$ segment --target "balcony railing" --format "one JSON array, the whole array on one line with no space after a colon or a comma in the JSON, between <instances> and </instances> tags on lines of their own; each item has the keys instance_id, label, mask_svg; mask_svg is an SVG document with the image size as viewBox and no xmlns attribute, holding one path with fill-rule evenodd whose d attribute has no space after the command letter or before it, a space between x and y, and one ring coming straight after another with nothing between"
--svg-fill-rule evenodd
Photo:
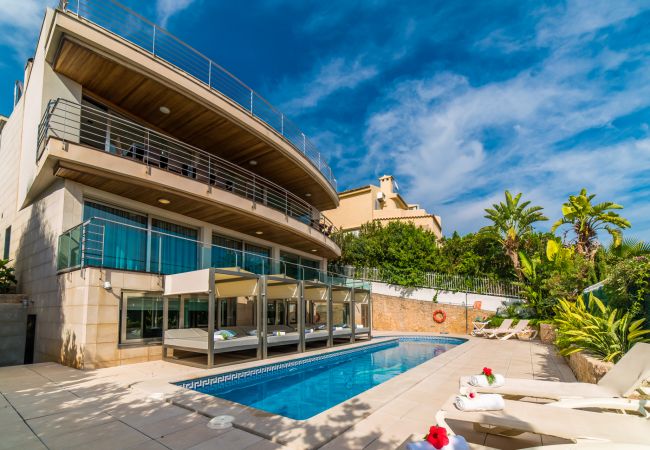
<instances>
[{"instance_id":1,"label":"balcony railing","mask_svg":"<svg viewBox=\"0 0 650 450\"><path fill-rule=\"evenodd\" d=\"M237 268L260 275L282 275L292 279L334 284L342 286L368 289L368 284L342 275L332 275L315 267L274 259L257 253L216 245L208 245L193 239L97 217L88 220L66 231L59 236L57 258L57 270L64 271L91 267L161 274L173 274L209 268Z\"/></svg>"},{"instance_id":2,"label":"balcony railing","mask_svg":"<svg viewBox=\"0 0 650 450\"><path fill-rule=\"evenodd\" d=\"M324 176L336 191L337 183L331 169L314 144L294 123L262 97L225 69L171 34L128 8L113 0L61 0L59 8L95 24L111 32L149 52L154 56L174 66L228 98L252 116L262 121L307 158Z\"/></svg>"},{"instance_id":3,"label":"balcony railing","mask_svg":"<svg viewBox=\"0 0 650 450\"><path fill-rule=\"evenodd\" d=\"M229 192L282 212L286 215L306 224L328 236L336 230L332 223L316 209L294 194L272 182L226 160L120 117L90 106L77 104L63 99L58 99L49 102L39 126L37 160L41 157L49 136L84 145L95 151L105 152L149 166L202 182L212 187Z\"/></svg>"}]
</instances>

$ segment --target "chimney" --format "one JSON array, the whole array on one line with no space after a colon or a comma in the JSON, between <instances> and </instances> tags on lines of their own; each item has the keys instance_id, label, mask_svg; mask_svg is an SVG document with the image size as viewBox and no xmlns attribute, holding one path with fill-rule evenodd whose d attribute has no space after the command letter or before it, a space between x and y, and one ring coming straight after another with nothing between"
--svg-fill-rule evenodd
<instances>
[{"instance_id":1,"label":"chimney","mask_svg":"<svg viewBox=\"0 0 650 450\"><path fill-rule=\"evenodd\" d=\"M395 193L394 192L394 180L393 176L389 175L385 175L379 178L380 184L380 189L383 193L387 195Z\"/></svg>"}]
</instances>

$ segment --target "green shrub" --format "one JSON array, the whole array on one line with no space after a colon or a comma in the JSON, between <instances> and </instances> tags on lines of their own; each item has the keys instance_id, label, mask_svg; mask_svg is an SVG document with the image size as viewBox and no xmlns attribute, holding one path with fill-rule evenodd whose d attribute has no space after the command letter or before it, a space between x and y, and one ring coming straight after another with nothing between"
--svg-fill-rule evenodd
<instances>
[{"instance_id":1,"label":"green shrub","mask_svg":"<svg viewBox=\"0 0 650 450\"><path fill-rule=\"evenodd\" d=\"M8 293L15 284L16 280L14 273L14 268L8 266L9 260L7 259L0 259L0 293Z\"/></svg>"},{"instance_id":2,"label":"green shrub","mask_svg":"<svg viewBox=\"0 0 650 450\"><path fill-rule=\"evenodd\" d=\"M646 256L638 256L619 261L612 267L608 279L603 288L609 306L620 309L629 310L634 317L647 311L647 317L650 317L650 258Z\"/></svg>"},{"instance_id":3,"label":"green shrub","mask_svg":"<svg viewBox=\"0 0 650 450\"><path fill-rule=\"evenodd\" d=\"M556 309L555 322L557 326L557 338L556 343L562 355L566 356L579 351L585 351L605 361L617 362L636 342L649 342L650 340L643 336L650 334L650 330L643 330L642 326L645 319L634 320L630 312L621 313L617 310L606 306L596 297L590 294L589 299L586 304L581 296L574 302L560 300Z\"/></svg>"}]
</instances>

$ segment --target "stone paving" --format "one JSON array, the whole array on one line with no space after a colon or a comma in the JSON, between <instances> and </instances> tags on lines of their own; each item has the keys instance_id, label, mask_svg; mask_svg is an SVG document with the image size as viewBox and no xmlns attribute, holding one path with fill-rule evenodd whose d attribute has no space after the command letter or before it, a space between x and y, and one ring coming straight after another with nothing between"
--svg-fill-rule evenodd
<instances>
[{"instance_id":1,"label":"stone paving","mask_svg":"<svg viewBox=\"0 0 650 450\"><path fill-rule=\"evenodd\" d=\"M301 422L292 421L237 405L210 410L210 404L201 399L204 410L191 403L197 401L190 390L178 394L168 382L232 370L233 365L208 371L160 361L87 371L81 371L51 363L0 368L0 449L72 449L76 448L109 449L212 449L227 450L284 448L279 442L291 448L358 449L395 449L412 434L424 434L433 423L435 414L446 399L458 390L458 376L476 373L486 364L505 376L564 381L576 381L570 369L551 347L536 342L472 340L332 409L333 413ZM474 443L496 448L512 449L563 442L556 439L525 434L513 439L475 433L471 428L451 422L452 429ZM235 427L228 430L212 430L206 426L212 411L236 415ZM174 403L149 400L151 392L164 392L169 389ZM257 361L236 366L241 367L269 363ZM272 361L295 358L293 354ZM219 402L210 396L209 402Z\"/></svg>"}]
</instances>

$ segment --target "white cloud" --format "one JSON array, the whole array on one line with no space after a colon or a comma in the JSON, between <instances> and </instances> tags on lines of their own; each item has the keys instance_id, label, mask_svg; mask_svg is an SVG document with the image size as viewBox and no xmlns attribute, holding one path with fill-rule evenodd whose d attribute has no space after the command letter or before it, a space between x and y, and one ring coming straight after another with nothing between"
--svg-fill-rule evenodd
<instances>
[{"instance_id":1,"label":"white cloud","mask_svg":"<svg viewBox=\"0 0 650 450\"><path fill-rule=\"evenodd\" d=\"M24 0L20 2L9 0L0 0L0 33L3 38L2 46L6 47L11 49L15 58L23 62L29 57L33 55L38 34L44 17L46 6L55 7L59 2L55 0Z\"/></svg>"},{"instance_id":2,"label":"white cloud","mask_svg":"<svg viewBox=\"0 0 650 450\"><path fill-rule=\"evenodd\" d=\"M196 0L157 0L156 5L156 11L157 21L160 26L166 27L170 18L176 14L190 7Z\"/></svg>"},{"instance_id":3,"label":"white cloud","mask_svg":"<svg viewBox=\"0 0 650 450\"><path fill-rule=\"evenodd\" d=\"M367 65L359 59L351 61L341 58L335 58L324 63L316 68L312 74L308 74L302 81L285 82L285 89L292 91L292 99L282 105L282 109L288 114L300 113L302 110L312 108L325 98L341 90L354 88L377 75L378 71L374 65Z\"/></svg>"},{"instance_id":4,"label":"white cloud","mask_svg":"<svg viewBox=\"0 0 650 450\"><path fill-rule=\"evenodd\" d=\"M565 15L542 21L536 40L549 45L548 57L541 63L504 80L473 87L463 74L432 70L423 76L400 82L388 88L367 119L365 138L368 154L364 166L373 167L376 172L392 167L405 184L407 197L443 217L446 232L476 230L483 222L483 209L501 197L503 190L522 191L532 200L549 208L547 214L552 218L558 216L561 203L569 193L576 192L583 186L598 194L598 198L627 203L626 213L633 222L637 219L650 233L650 222L635 211L639 196L631 193L644 185L642 170L650 166L650 140L632 136L613 146L594 141L561 151L559 145L588 130L611 127L616 119L650 106L650 60L647 47L641 46L615 51L604 46L590 53L584 51L584 34L615 24L635 14L637 9L622 7L620 11L582 12L574 5L568 5ZM615 81L625 89L612 89L607 71L632 61L636 63ZM563 36L563 40L555 40L553 36Z\"/></svg>"}]
</instances>

